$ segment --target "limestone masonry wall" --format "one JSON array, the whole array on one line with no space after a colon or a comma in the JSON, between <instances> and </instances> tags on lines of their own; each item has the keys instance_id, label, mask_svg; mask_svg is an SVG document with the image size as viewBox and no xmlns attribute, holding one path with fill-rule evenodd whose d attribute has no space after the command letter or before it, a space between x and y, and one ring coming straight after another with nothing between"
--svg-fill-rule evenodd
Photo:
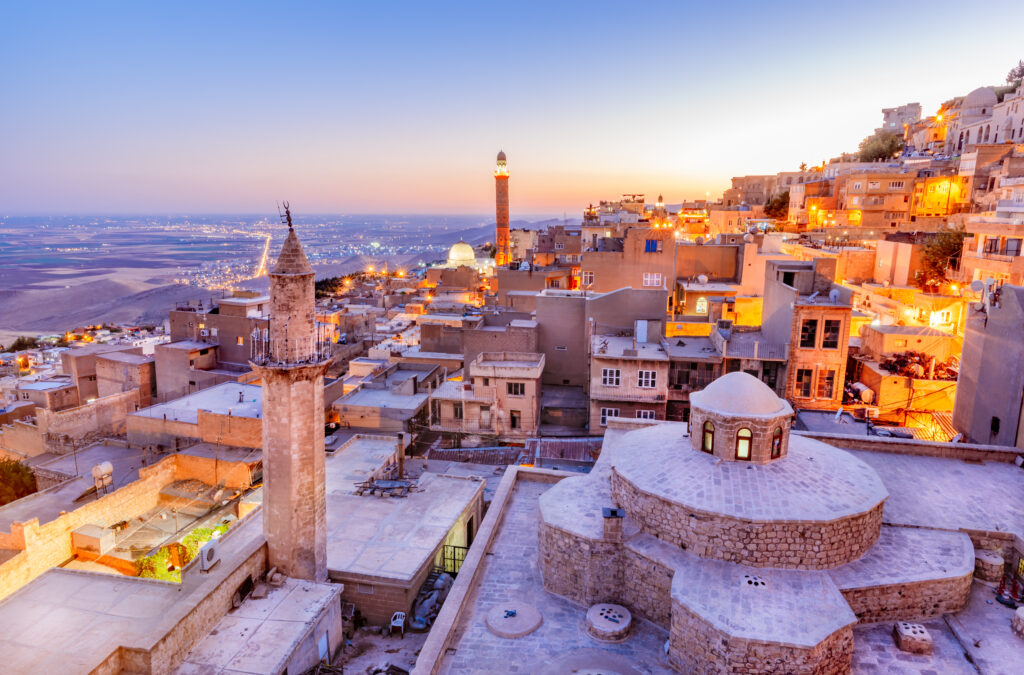
<instances>
[{"instance_id":1,"label":"limestone masonry wall","mask_svg":"<svg viewBox=\"0 0 1024 675\"><path fill-rule=\"evenodd\" d=\"M874 544L880 533L883 503L866 512L834 520L813 522L801 521L759 522L698 511L663 499L640 490L624 479L613 469L611 479L614 502L627 511L642 530L676 546L681 546L698 555L758 567L773 567L803 569L826 569L848 562L862 555Z\"/></svg>"},{"instance_id":2,"label":"limestone masonry wall","mask_svg":"<svg viewBox=\"0 0 1024 675\"><path fill-rule=\"evenodd\" d=\"M690 674L743 673L749 675L767 675L776 673L827 675L849 673L853 649L853 632L850 626L840 629L812 648L802 648L777 644L767 644L731 637L707 623L680 603L673 601L670 634L670 660L679 671Z\"/></svg>"},{"instance_id":3,"label":"limestone masonry wall","mask_svg":"<svg viewBox=\"0 0 1024 675\"><path fill-rule=\"evenodd\" d=\"M842 594L861 623L925 619L959 611L967 604L973 576L973 571L961 577L852 589L841 589Z\"/></svg>"}]
</instances>

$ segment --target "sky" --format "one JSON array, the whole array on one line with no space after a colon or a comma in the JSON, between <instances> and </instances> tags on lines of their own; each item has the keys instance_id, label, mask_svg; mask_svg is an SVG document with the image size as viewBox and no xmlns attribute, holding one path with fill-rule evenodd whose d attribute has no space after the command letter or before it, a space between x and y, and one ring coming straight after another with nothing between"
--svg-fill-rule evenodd
<instances>
[{"instance_id":1,"label":"sky","mask_svg":"<svg viewBox=\"0 0 1024 675\"><path fill-rule=\"evenodd\" d=\"M852 150L881 123L880 109L918 100L928 115L944 100L982 86L1003 84L1007 71L1024 56L1024 42L999 26L1024 26L1024 2L985 0L984 14L1000 21L960 21L978 13L959 2L673 2L669 3L443 2L32 2L0 0L0 215L68 214L275 213L275 201L288 198L297 213L494 214L493 167L499 148L508 153L512 218L580 213L586 204L636 191L670 202L721 195L731 176L794 170Z\"/></svg>"}]
</instances>

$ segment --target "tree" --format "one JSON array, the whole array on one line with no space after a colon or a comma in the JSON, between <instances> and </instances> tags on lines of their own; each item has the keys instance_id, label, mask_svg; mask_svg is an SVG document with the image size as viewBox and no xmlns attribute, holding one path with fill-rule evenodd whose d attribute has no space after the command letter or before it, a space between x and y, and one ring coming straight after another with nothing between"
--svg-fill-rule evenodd
<instances>
[{"instance_id":1,"label":"tree","mask_svg":"<svg viewBox=\"0 0 1024 675\"><path fill-rule=\"evenodd\" d=\"M12 459L0 458L0 507L15 500L33 493L37 490L35 476L28 466Z\"/></svg>"},{"instance_id":2,"label":"tree","mask_svg":"<svg viewBox=\"0 0 1024 675\"><path fill-rule=\"evenodd\" d=\"M947 269L958 267L966 232L962 229L946 230L933 235L924 245L920 257L921 268L915 273L915 280L918 286L924 290L935 290L951 280L947 277Z\"/></svg>"},{"instance_id":3,"label":"tree","mask_svg":"<svg viewBox=\"0 0 1024 675\"><path fill-rule=\"evenodd\" d=\"M764 210L766 216L777 219L785 218L788 214L788 210L790 195L789 191L787 190L784 192L776 195L765 205Z\"/></svg>"},{"instance_id":4,"label":"tree","mask_svg":"<svg viewBox=\"0 0 1024 675\"><path fill-rule=\"evenodd\" d=\"M869 162L887 159L891 159L899 153L904 147L904 141L901 133L881 130L861 141L859 146L858 155L859 160L863 162Z\"/></svg>"},{"instance_id":5,"label":"tree","mask_svg":"<svg viewBox=\"0 0 1024 675\"><path fill-rule=\"evenodd\" d=\"M1011 69L1008 74L1006 80L1007 84L1014 84L1024 79L1024 60L1019 60L1018 64Z\"/></svg>"},{"instance_id":6,"label":"tree","mask_svg":"<svg viewBox=\"0 0 1024 675\"><path fill-rule=\"evenodd\" d=\"M21 351L35 348L37 345L37 338L22 336L17 338L7 347L6 351L13 352Z\"/></svg>"},{"instance_id":7,"label":"tree","mask_svg":"<svg viewBox=\"0 0 1024 675\"><path fill-rule=\"evenodd\" d=\"M807 170L807 166L806 162L802 162L799 166L799 171L804 172Z\"/></svg>"}]
</instances>

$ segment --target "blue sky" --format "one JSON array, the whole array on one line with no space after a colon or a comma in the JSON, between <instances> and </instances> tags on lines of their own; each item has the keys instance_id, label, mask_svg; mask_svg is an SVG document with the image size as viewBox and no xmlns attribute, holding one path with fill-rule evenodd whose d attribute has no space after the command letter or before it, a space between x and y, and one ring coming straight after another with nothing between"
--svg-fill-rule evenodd
<instances>
[{"instance_id":1,"label":"blue sky","mask_svg":"<svg viewBox=\"0 0 1024 675\"><path fill-rule=\"evenodd\" d=\"M790 170L851 150L880 123L880 108L919 100L928 114L943 100L985 84L1002 84L1007 70L1024 56L1024 42L992 26L1024 25L1024 2L985 2L985 20L965 20L981 10L949 2L767 3L493 3L114 3L30 3L1 1L3 33L0 47L0 213L262 212L282 197L306 213L487 213L493 210L493 160L500 147L509 154L513 217L580 211L587 203L629 192L662 193L670 201L720 194L732 175Z\"/></svg>"}]
</instances>

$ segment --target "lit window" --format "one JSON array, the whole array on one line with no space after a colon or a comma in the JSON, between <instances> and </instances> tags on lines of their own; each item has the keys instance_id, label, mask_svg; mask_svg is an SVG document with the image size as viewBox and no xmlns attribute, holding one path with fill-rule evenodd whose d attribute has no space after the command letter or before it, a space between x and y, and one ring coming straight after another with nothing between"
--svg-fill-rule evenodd
<instances>
[{"instance_id":1,"label":"lit window","mask_svg":"<svg viewBox=\"0 0 1024 675\"><path fill-rule=\"evenodd\" d=\"M236 338L236 343L239 347L244 345L244 339L241 335Z\"/></svg>"},{"instance_id":2,"label":"lit window","mask_svg":"<svg viewBox=\"0 0 1024 675\"><path fill-rule=\"evenodd\" d=\"M750 429L742 428L737 432L736 451L736 459L741 460L750 460L750 456L752 433Z\"/></svg>"},{"instance_id":3,"label":"lit window","mask_svg":"<svg viewBox=\"0 0 1024 675\"><path fill-rule=\"evenodd\" d=\"M703 427L703 431L702 450L707 453L713 453L714 431L714 424L709 420L704 422Z\"/></svg>"},{"instance_id":4,"label":"lit window","mask_svg":"<svg viewBox=\"0 0 1024 675\"><path fill-rule=\"evenodd\" d=\"M602 369L602 384L606 386L619 386L621 383L621 371L617 369L604 368L606 369Z\"/></svg>"},{"instance_id":5,"label":"lit window","mask_svg":"<svg viewBox=\"0 0 1024 675\"><path fill-rule=\"evenodd\" d=\"M771 458L778 458L781 456L782 436L782 429L778 426L773 433L771 453Z\"/></svg>"},{"instance_id":6,"label":"lit window","mask_svg":"<svg viewBox=\"0 0 1024 675\"><path fill-rule=\"evenodd\" d=\"M706 297L699 297L696 303L695 310L697 314L708 314L708 301Z\"/></svg>"}]
</instances>

